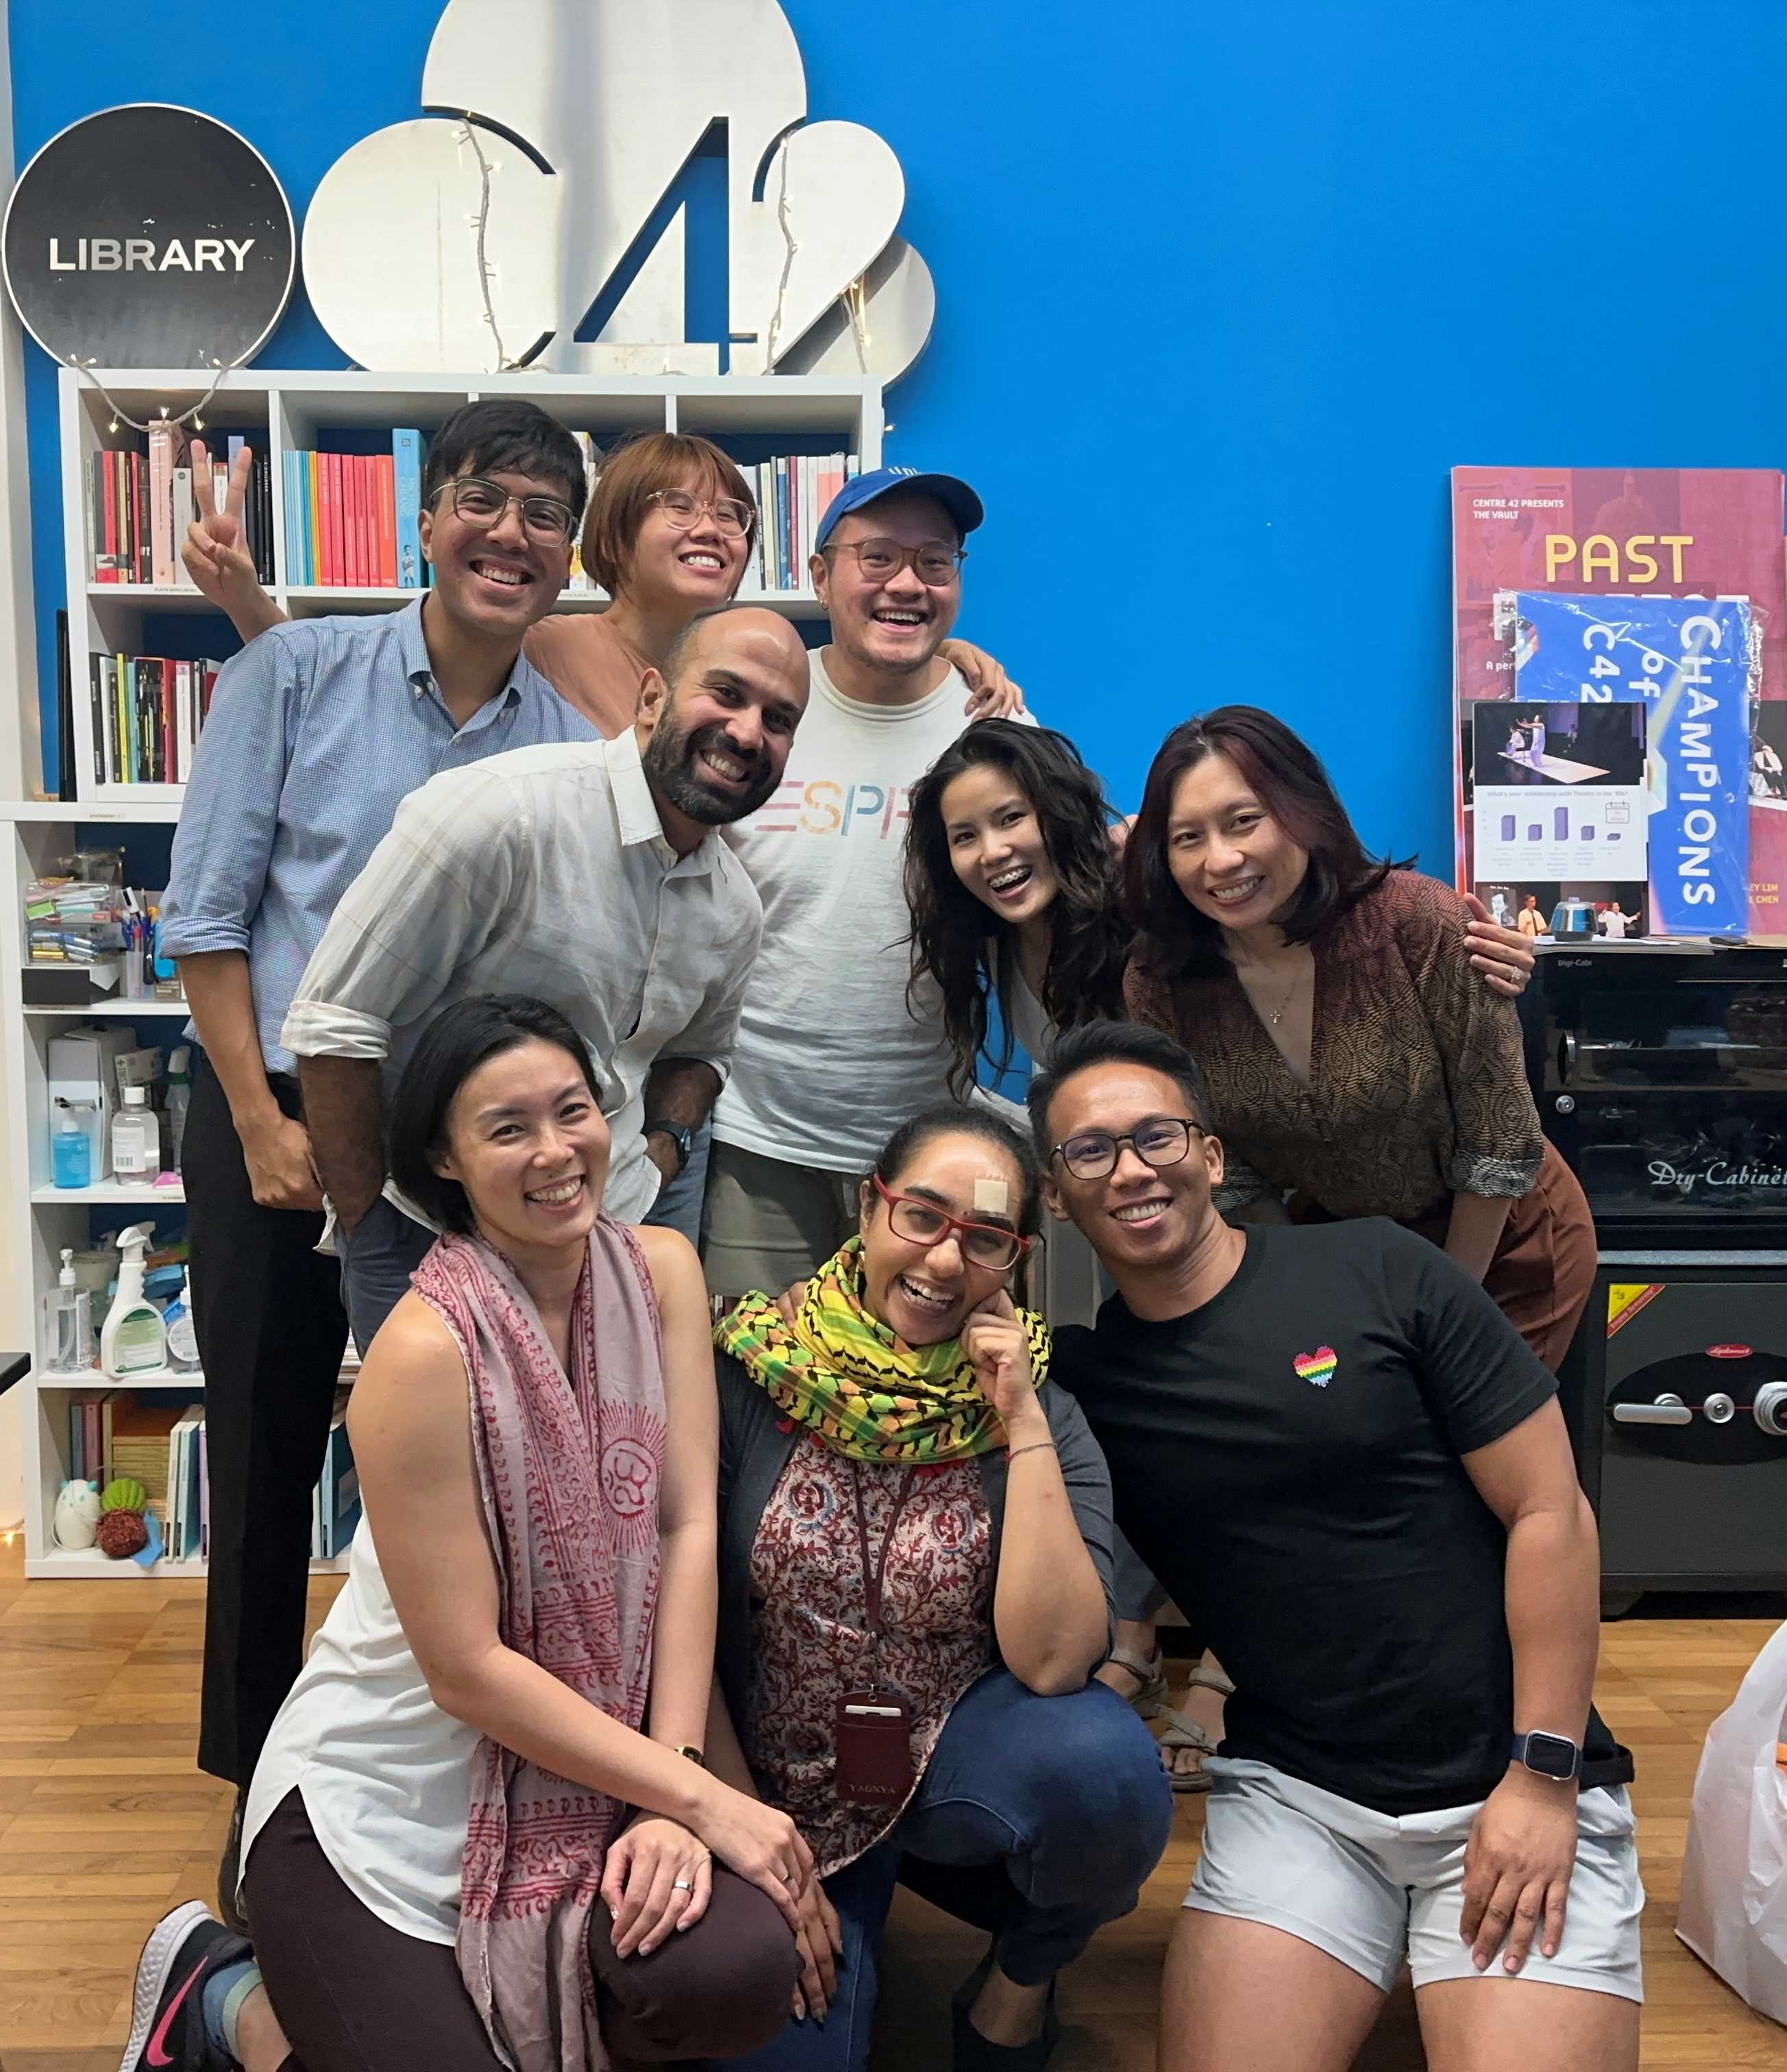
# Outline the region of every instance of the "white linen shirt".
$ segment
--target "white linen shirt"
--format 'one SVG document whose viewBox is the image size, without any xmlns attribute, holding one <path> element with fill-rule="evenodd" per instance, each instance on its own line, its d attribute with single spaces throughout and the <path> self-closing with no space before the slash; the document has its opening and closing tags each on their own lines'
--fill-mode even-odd
<svg viewBox="0 0 1787 2072">
<path fill-rule="evenodd" d="M 762 923 L 759 900 L 742 866 L 714 833 L 680 859 L 664 837 L 631 728 L 614 741 L 523 749 L 436 776 L 402 802 L 392 827 L 340 902 L 303 975 L 281 1034 L 294 1054 L 383 1059 L 387 1100 L 425 1024 L 442 1009 L 477 993 L 532 994 L 558 1008 L 578 1030 L 608 1088 L 602 1104 L 614 1141 L 604 1207 L 619 1221 L 636 1221 L 651 1209 L 662 1181 L 643 1149 L 644 1086 L 659 1056 L 701 1059 L 725 1079 Z"/>
</svg>

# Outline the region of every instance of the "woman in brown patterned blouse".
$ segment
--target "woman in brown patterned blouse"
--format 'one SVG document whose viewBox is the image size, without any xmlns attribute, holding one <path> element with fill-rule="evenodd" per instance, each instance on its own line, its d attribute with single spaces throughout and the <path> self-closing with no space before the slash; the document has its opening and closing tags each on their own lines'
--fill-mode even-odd
<svg viewBox="0 0 1787 2072">
<path fill-rule="evenodd" d="M 1317 758 L 1295 734 L 1263 710 L 1230 705 L 1175 728 L 1156 758 L 1125 855 L 1125 898 L 1138 941 L 1124 986 L 1129 1012 L 1185 1042 L 1202 1067 L 1230 1167 L 1222 1206 L 1276 1215 L 1284 1196 L 1299 1218 L 1389 1215 L 1428 1236 L 1481 1281 L 1540 1359 L 1555 1371 L 1587 1303 L 1596 1260 L 1592 1218 L 1580 1184 L 1542 1133 L 1526 1078 L 1515 1011 L 1476 979 L 1464 940 L 1465 904 L 1440 883 L 1367 856 Z"/>
</svg>

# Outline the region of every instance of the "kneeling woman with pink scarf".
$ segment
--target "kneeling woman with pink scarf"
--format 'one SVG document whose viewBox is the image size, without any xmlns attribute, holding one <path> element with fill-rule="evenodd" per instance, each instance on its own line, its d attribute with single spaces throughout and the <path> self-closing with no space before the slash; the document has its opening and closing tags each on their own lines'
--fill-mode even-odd
<svg viewBox="0 0 1787 2072">
<path fill-rule="evenodd" d="M 347 1581 L 265 1744 L 244 1817 L 242 1892 L 254 1949 L 191 1902 L 162 1922 L 143 1954 L 125 2066 L 224 2072 L 599 2072 L 611 2063 L 729 2057 L 757 2046 L 784 2021 L 798 1973 L 795 1932 L 813 1862 L 790 1818 L 717 1780 L 701 1766 L 714 1640 L 717 1420 L 706 1295 L 694 1251 L 672 1231 L 621 1227 L 599 1211 L 610 1146 L 588 1053 L 567 1022 L 538 1001 L 486 996 L 447 1009 L 423 1037 L 392 1104 L 392 1177 L 445 1231 L 366 1356 L 348 1417 L 365 1506 Z"/>
<path fill-rule="evenodd" d="M 799 1290 L 747 1297 L 717 1326 L 721 1421 L 719 1684 L 709 1754 L 719 1774 L 792 1815 L 821 1874 L 802 1898 L 800 2016 L 737 2072 L 862 2072 L 867 2061 L 882 1929 L 898 1878 L 992 1935 L 988 1955 L 955 1997 L 953 2072 L 1036 2072 L 1057 2039 L 1053 1980 L 1103 1924 L 1129 1911 L 1168 1839 L 1172 1796 L 1149 1733 L 1123 1699 L 1090 1676 L 1110 1642 L 1111 1521 L 1109 1474 L 1077 1404 L 1047 1379 L 1048 1330 L 1007 1293 L 1036 1224 L 1038 1170 L 1026 1141 L 985 1111 L 947 1108 L 918 1116 L 895 1134 L 861 1190 L 861 1231 Z"/>
</svg>

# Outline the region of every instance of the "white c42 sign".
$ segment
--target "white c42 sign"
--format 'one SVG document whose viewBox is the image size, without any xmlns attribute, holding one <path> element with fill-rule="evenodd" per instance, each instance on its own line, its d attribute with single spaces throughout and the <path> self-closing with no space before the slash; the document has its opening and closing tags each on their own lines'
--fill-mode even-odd
<svg viewBox="0 0 1787 2072">
<path fill-rule="evenodd" d="M 528 364 L 569 372 L 717 373 L 719 347 L 686 340 L 684 287 L 688 213 L 682 183 L 696 157 L 725 157 L 729 372 L 869 374 L 889 383 L 910 367 L 930 333 L 935 294 L 925 261 L 895 231 L 904 200 L 904 177 L 891 149 L 873 131 L 846 121 L 807 122 L 804 71 L 789 23 L 770 0 L 447 0 L 425 63 L 421 117 L 375 133 L 350 148 L 325 175 L 307 212 L 302 247 L 306 289 L 320 320 L 345 353 L 368 369 L 455 371 Z"/>
</svg>

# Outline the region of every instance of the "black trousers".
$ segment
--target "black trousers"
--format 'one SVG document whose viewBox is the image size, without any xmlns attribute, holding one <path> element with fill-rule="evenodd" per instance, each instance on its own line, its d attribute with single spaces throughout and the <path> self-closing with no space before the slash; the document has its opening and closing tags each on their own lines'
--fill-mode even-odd
<svg viewBox="0 0 1787 2072">
<path fill-rule="evenodd" d="M 280 2072 L 503 2072 L 450 1947 L 416 1940 L 381 1921 L 349 1891 L 322 1852 L 296 1789 L 273 1811 L 253 1844 L 243 1889 L 269 2002 L 291 2048 Z M 792 1934 L 774 1903 L 754 1886 L 717 1864 L 708 1911 L 686 1935 L 672 1933 L 651 1955 L 618 1959 L 611 1947 L 612 1917 L 598 1899 L 589 1922 L 587 1948 L 604 2042 L 618 2058 L 634 2063 L 722 2060 L 759 2049 L 784 2027 L 799 1965 Z"/>
<path fill-rule="evenodd" d="M 193 1316 L 205 1379 L 206 1445 L 209 1483 L 209 1565 L 199 1764 L 207 1772 L 242 1786 L 249 1781 L 267 1732 L 301 1665 L 314 1482 L 320 1474 L 347 1329 L 337 1262 L 314 1252 L 324 1224 L 320 1213 L 264 1209 L 254 1202 L 244 1156 L 220 1082 L 201 1052 L 197 1051 L 181 1161 L 187 1207 Z M 284 1113 L 297 1115 L 296 1080 L 270 1075 L 269 1085 Z"/>
</svg>

